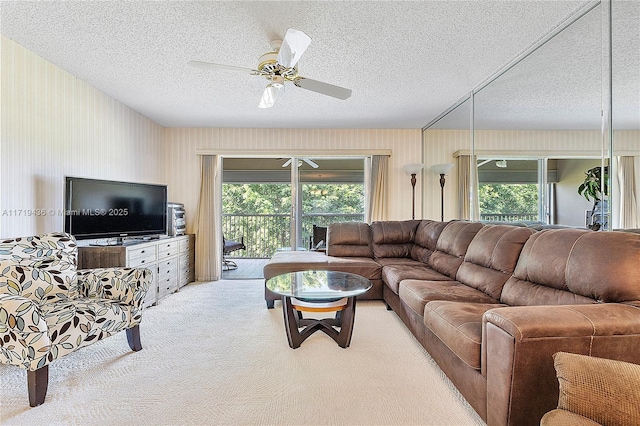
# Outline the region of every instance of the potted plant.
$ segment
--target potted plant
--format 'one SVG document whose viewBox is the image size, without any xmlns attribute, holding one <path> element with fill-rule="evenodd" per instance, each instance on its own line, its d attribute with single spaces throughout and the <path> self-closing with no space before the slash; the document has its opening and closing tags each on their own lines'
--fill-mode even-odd
<svg viewBox="0 0 640 426">
<path fill-rule="evenodd" d="M 591 215 L 590 223 L 588 227 L 594 230 L 598 230 L 607 226 L 607 220 L 601 221 L 608 209 L 607 203 L 608 191 L 609 170 L 608 166 L 597 166 L 586 171 L 584 182 L 578 186 L 578 193 L 583 196 L 589 201 L 593 200 L 594 204 Z M 601 175 L 604 170 L 604 176 Z"/>
</svg>

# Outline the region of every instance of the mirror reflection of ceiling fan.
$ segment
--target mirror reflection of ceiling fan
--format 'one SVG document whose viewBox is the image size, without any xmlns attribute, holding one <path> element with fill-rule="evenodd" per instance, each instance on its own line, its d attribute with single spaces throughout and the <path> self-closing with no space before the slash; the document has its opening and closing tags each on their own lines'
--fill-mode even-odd
<svg viewBox="0 0 640 426">
<path fill-rule="evenodd" d="M 293 29 L 288 29 L 283 40 L 274 40 L 271 44 L 273 51 L 264 54 L 260 57 L 257 69 L 253 69 L 220 64 L 196 61 L 188 61 L 189 65 L 206 70 L 218 70 L 235 72 L 264 77 L 270 82 L 265 89 L 259 104 L 259 108 L 269 108 L 273 106 L 279 90 L 284 87 L 286 81 L 292 82 L 295 86 L 321 94 L 344 100 L 351 96 L 352 90 L 299 76 L 296 64 L 311 42 L 311 38 L 301 31 Z"/>
<path fill-rule="evenodd" d="M 298 160 L 298 167 L 302 166 L 302 162 L 304 162 L 311 166 L 313 168 L 317 168 L 320 166 L 312 160 L 307 158 L 302 158 Z M 291 163 L 292 159 L 290 157 L 282 166 L 283 168 L 288 167 Z"/>
</svg>

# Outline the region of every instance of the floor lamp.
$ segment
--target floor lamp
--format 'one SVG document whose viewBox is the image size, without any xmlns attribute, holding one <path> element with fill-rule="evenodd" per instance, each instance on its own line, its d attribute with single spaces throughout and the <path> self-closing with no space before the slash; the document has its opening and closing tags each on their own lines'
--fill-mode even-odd
<svg viewBox="0 0 640 426">
<path fill-rule="evenodd" d="M 454 165 L 451 163 L 445 163 L 443 164 L 436 164 L 431 166 L 430 169 L 435 173 L 440 175 L 440 179 L 439 181 L 441 189 L 441 221 L 444 222 L 444 195 L 445 177 Z"/>
<path fill-rule="evenodd" d="M 404 170 L 411 176 L 412 194 L 412 219 L 415 219 L 415 186 L 417 181 L 416 176 L 423 168 L 425 166 L 422 164 L 408 164 L 404 166 Z"/>
</svg>

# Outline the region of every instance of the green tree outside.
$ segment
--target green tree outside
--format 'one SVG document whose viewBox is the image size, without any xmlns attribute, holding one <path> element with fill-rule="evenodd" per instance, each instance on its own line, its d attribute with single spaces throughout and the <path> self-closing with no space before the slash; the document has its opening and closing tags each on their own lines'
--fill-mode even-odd
<svg viewBox="0 0 640 426">
<path fill-rule="evenodd" d="M 247 251 L 233 253 L 235 256 L 258 257 L 269 257 L 280 247 L 290 246 L 290 235 L 291 188 L 289 184 L 282 184 L 223 184 L 223 231 L 226 237 L 237 239 L 244 237 Z M 332 222 L 364 219 L 364 184 L 326 184 L 302 183 L 303 214 L 303 240 L 306 244 L 312 232 L 312 225 L 325 226 Z"/>
<path fill-rule="evenodd" d="M 537 216 L 538 208 L 538 188 L 537 184 L 479 184 L 479 197 L 480 211 L 481 215 L 485 215 L 498 214 L 502 215 L 511 214 L 531 214 Z"/>
</svg>

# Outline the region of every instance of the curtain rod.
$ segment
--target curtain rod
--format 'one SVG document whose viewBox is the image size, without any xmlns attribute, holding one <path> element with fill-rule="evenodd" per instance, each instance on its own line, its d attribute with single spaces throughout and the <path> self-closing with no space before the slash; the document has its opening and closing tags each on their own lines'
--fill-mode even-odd
<svg viewBox="0 0 640 426">
<path fill-rule="evenodd" d="M 362 150 L 347 149 L 341 150 L 331 150 L 327 149 L 315 150 L 300 150 L 280 149 L 270 150 L 240 149 L 196 149 L 196 155 L 220 155 L 226 157 L 246 158 L 249 157 L 269 157 L 273 158 L 290 157 L 325 157 L 330 158 L 359 157 L 375 155 L 392 156 L 392 150 L 386 149 Z"/>
</svg>

